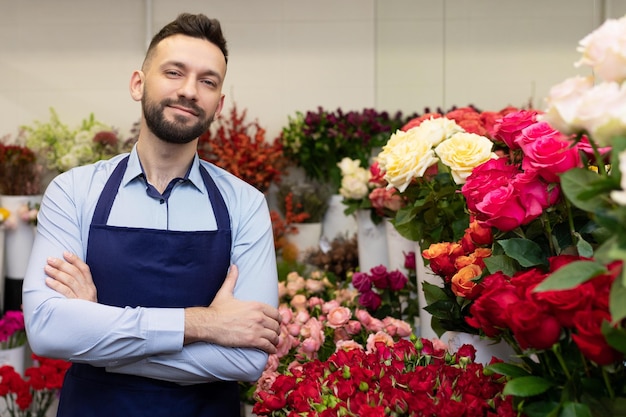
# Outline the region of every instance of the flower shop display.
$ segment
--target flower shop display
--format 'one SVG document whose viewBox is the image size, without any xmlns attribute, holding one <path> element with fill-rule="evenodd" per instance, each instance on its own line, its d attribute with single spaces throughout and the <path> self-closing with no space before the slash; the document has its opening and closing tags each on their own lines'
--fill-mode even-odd
<svg viewBox="0 0 626 417">
<path fill-rule="evenodd" d="M 358 243 L 356 235 L 348 238 L 347 237 L 339 236 L 331 241 L 330 243 L 322 241 L 320 247 L 316 250 L 309 252 L 305 258 L 304 262 L 317 268 L 335 277 L 339 282 L 350 282 L 352 274 L 359 268 Z"/>
<path fill-rule="evenodd" d="M 36 195 L 41 193 L 41 177 L 42 167 L 38 164 L 36 154 L 28 147 L 21 145 L 9 143 L 9 134 L 0 140 L 0 195 Z"/>
<path fill-rule="evenodd" d="M 10 365 L 20 374 L 24 374 L 26 342 L 27 338 L 25 328 L 24 319 L 22 311 L 14 310 L 10 310 L 5 312 L 0 321 L 0 365 Z"/>
<path fill-rule="evenodd" d="M 366 344 L 368 340 L 382 339 L 391 341 L 410 336 L 413 330 L 408 323 L 391 316 L 378 319 L 359 307 L 356 290 L 349 287 L 348 283 L 335 280 L 333 276 L 315 269 L 305 276 L 295 272 L 288 274 L 284 281 L 279 282 L 280 311 L 282 320 L 277 354 L 270 355 L 265 371 L 259 380 L 246 391 L 248 400 L 268 388 L 278 375 L 302 364 L 316 360 L 326 360 L 343 345 Z"/>
<path fill-rule="evenodd" d="M 267 141 L 265 137 L 265 129 L 261 127 L 258 121 L 246 122 L 247 110 L 239 112 L 234 104 L 228 117 L 221 115 L 210 129 L 199 137 L 198 146 L 198 152 L 200 157 L 228 171 L 252 185 L 263 192 L 267 192 L 272 183 L 278 184 L 285 172 L 287 160 L 283 153 L 282 142 L 277 138 L 272 141 Z"/>
<path fill-rule="evenodd" d="M 33 355 L 33 366 L 26 369 L 23 377 L 10 366 L 0 366 L 0 396 L 3 400 L 0 404 L 0 412 L 11 417 L 45 417 L 57 399 L 67 370 L 71 366 L 69 362 L 41 357 Z"/>
<path fill-rule="evenodd" d="M 360 111 L 351 111 L 345 112 L 339 108 L 334 111 L 329 111 L 319 107 L 316 111 L 296 112 L 295 116 L 289 118 L 288 125 L 281 130 L 281 138 L 287 158 L 296 166 L 302 168 L 307 178 L 330 184 L 334 193 L 339 189 L 341 181 L 341 174 L 337 164 L 345 157 L 360 160 L 363 166 L 367 165 L 373 153 L 385 143 L 390 134 L 405 124 L 413 115 L 408 117 L 399 112 L 392 116 L 387 112 L 367 108 Z"/>
<path fill-rule="evenodd" d="M 108 159 L 120 153 L 128 151 L 132 148 L 133 140 L 121 140 L 116 129 L 95 119 L 93 112 L 89 117 L 82 120 L 80 126 L 73 128 L 63 123 L 54 109 L 50 108 L 50 120 L 46 122 L 36 121 L 30 126 L 22 126 L 20 134 L 20 140 L 37 154 L 38 161 L 54 175 L 74 167 L 94 162 L 103 159 Z"/>
<path fill-rule="evenodd" d="M 504 380 L 502 375 L 486 371 L 481 364 L 473 363 L 475 349 L 469 345 L 462 346 L 458 351 L 450 352 L 426 339 L 418 339 L 394 341 L 376 334 L 371 337 L 365 345 L 347 344 L 342 346 L 326 360 L 317 359 L 291 368 L 279 374 L 266 389 L 258 393 L 258 400 L 252 411 L 259 416 L 367 416 L 372 417 L 395 416 L 518 416 L 511 399 L 503 394 Z"/>
</svg>

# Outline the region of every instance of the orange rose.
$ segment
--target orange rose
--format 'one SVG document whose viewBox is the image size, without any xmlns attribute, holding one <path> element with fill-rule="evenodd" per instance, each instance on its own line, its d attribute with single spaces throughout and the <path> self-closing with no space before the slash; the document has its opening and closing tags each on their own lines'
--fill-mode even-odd
<svg viewBox="0 0 626 417">
<path fill-rule="evenodd" d="M 473 264 L 469 264 L 458 271 L 451 279 L 451 288 L 454 294 L 461 297 L 468 298 L 477 284 L 473 280 L 482 274 L 482 269 L 477 265 Z"/>
</svg>

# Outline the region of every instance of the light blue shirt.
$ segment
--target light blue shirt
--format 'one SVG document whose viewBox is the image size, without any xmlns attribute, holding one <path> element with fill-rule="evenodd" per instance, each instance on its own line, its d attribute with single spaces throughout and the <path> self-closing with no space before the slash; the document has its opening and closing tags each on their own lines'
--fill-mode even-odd
<svg viewBox="0 0 626 417">
<path fill-rule="evenodd" d="M 104 367 L 109 371 L 143 376 L 186 384 L 225 380 L 255 381 L 261 375 L 267 360 L 267 354 L 257 349 L 231 348 L 205 343 L 195 343 L 183 346 L 184 330 L 184 310 L 180 308 L 120 308 L 77 299 L 68 299 L 45 285 L 44 267 L 49 256 L 61 258 L 64 250 L 70 251 L 85 259 L 91 221 L 97 201 L 106 182 L 123 155 L 108 160 L 73 169 L 58 176 L 50 183 L 43 197 L 38 217 L 37 234 L 24 281 L 23 302 L 27 332 L 32 349 L 36 354 Z M 224 170 L 195 157 L 187 181 L 177 182 L 166 201 L 149 196 L 137 154 L 134 148 L 108 220 L 108 225 L 183 231 L 216 230 L 216 222 L 199 169 L 200 162 L 207 169 L 221 193 L 229 212 L 232 232 L 231 263 L 236 264 L 240 272 L 233 295 L 238 299 L 259 301 L 275 306 L 278 302 L 277 271 L 272 229 L 266 198 L 258 190 Z"/>
</svg>

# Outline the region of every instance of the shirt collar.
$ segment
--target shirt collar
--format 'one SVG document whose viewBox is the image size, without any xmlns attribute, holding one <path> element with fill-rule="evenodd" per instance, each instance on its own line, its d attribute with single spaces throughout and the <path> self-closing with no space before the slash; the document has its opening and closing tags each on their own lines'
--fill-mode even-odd
<svg viewBox="0 0 626 417">
<path fill-rule="evenodd" d="M 126 170 L 121 184 L 124 186 L 137 179 L 142 177 L 143 172 L 135 145 L 131 150 Z M 188 172 L 185 177 L 198 191 L 205 193 L 205 189 L 202 185 L 203 181 L 200 171 L 200 161 L 198 155 L 196 153 L 189 171 Z"/>
</svg>

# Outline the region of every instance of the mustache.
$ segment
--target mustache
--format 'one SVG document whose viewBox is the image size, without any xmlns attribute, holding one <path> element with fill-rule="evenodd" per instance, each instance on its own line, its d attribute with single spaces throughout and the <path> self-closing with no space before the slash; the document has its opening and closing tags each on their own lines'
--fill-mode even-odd
<svg viewBox="0 0 626 417">
<path fill-rule="evenodd" d="M 177 100 L 171 99 L 167 99 L 163 100 L 161 104 L 164 107 L 168 106 L 175 105 L 187 108 L 192 110 L 198 115 L 204 117 L 205 113 L 202 108 L 192 101 L 185 98 L 180 98 Z"/>
</svg>

